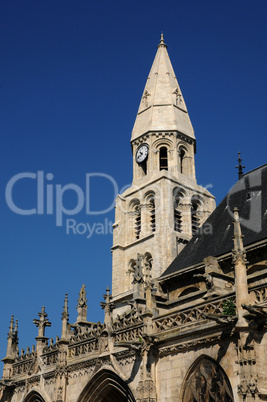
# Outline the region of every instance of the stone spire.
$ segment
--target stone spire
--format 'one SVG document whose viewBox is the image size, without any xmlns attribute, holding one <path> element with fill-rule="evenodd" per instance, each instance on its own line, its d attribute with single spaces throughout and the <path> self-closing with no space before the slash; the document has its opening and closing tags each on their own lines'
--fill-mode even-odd
<svg viewBox="0 0 267 402">
<path fill-rule="evenodd" d="M 233 236 L 234 248 L 232 251 L 232 258 L 235 270 L 235 282 L 236 300 L 236 304 L 238 317 L 238 321 L 236 325 L 237 328 L 242 328 L 248 326 L 247 322 L 244 317 L 246 312 L 241 305 L 247 304 L 249 295 L 248 292 L 246 265 L 247 263 L 245 250 L 243 244 L 243 237 L 242 235 L 238 209 L 234 207 L 234 222 L 233 220 L 234 228 L 234 234 Z"/>
<path fill-rule="evenodd" d="M 87 320 L 87 308 L 88 308 L 86 296 L 85 286 L 84 283 L 79 293 L 79 296 L 77 308 L 78 315 L 77 319 L 77 323 L 82 322 L 86 322 Z"/>
<path fill-rule="evenodd" d="M 161 38 L 155 58 L 146 83 L 132 133 L 131 142 L 147 132 L 156 131 L 178 131 L 184 134 L 191 139 L 195 140 L 194 132 L 187 110 L 185 102 L 171 63 L 167 50 L 167 46 L 164 41 L 162 33 Z"/>
</svg>

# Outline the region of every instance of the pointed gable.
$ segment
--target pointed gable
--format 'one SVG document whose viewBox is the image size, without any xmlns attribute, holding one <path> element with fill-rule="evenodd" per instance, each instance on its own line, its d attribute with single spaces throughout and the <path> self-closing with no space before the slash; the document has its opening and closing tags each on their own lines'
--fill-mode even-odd
<svg viewBox="0 0 267 402">
<path fill-rule="evenodd" d="M 173 69 L 167 50 L 167 45 L 164 43 L 163 34 L 151 69 L 147 80 L 138 111 L 132 134 L 132 141 L 145 133 L 152 131 L 178 131 L 184 134 L 190 138 L 195 140 L 194 131 L 188 113 L 184 99 Z"/>
</svg>

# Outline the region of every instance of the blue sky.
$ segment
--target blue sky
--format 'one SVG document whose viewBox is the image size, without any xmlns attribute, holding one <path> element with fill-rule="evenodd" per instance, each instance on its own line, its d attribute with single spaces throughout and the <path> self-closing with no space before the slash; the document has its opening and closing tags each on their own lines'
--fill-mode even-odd
<svg viewBox="0 0 267 402">
<path fill-rule="evenodd" d="M 69 294 L 70 321 L 75 322 L 78 293 L 83 283 L 86 285 L 88 304 L 88 321 L 104 320 L 100 304 L 107 285 L 111 286 L 111 256 L 112 236 L 110 228 L 114 218 L 113 200 L 115 188 L 120 190 L 132 182 L 132 159 L 130 143 L 131 132 L 144 86 L 155 55 L 161 32 L 163 32 L 171 60 L 186 102 L 197 140 L 196 169 L 198 183 L 208 187 L 219 203 L 237 179 L 236 163 L 237 151 L 241 152 L 247 171 L 266 163 L 267 89 L 266 81 L 267 61 L 266 0 L 182 1 L 90 1 L 13 0 L 0 2 L 0 92 L 1 174 L 0 178 L 1 266 L 0 300 L 0 356 L 5 357 L 7 332 L 12 313 L 19 322 L 20 348 L 34 343 L 37 330 L 32 322 L 44 304 L 52 325 L 45 334 L 54 338 L 61 333 L 61 315 L 65 292 Z M 42 213 L 29 215 L 20 215 L 11 210 L 5 199 L 6 186 L 15 175 L 26 172 L 34 175 L 38 172 L 44 172 L 45 195 L 48 184 L 54 192 L 53 203 L 55 208 L 55 186 L 75 185 L 85 192 L 86 174 L 99 173 L 111 176 L 112 182 L 105 177 L 95 176 L 90 180 L 90 211 L 109 210 L 103 214 L 87 215 L 84 208 L 74 216 L 64 216 L 62 226 L 56 226 L 55 214 Z M 36 180 L 32 177 L 14 184 L 13 200 L 20 208 L 29 209 L 36 207 Z M 84 234 L 67 233 L 66 218 L 72 218 L 77 223 L 88 224 L 93 233 L 90 238 Z M 74 208 L 76 200 L 69 192 L 65 199 L 65 208 Z"/>
</svg>

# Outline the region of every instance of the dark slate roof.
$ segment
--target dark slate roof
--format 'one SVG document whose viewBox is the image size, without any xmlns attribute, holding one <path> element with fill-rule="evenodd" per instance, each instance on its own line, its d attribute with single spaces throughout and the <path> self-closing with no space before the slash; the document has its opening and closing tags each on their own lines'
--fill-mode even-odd
<svg viewBox="0 0 267 402">
<path fill-rule="evenodd" d="M 201 263 L 205 257 L 210 256 L 218 257 L 231 251 L 233 247 L 233 210 L 235 206 L 239 209 L 239 213 L 242 232 L 244 236 L 243 242 L 245 246 L 258 242 L 267 238 L 267 164 L 245 174 L 232 188 L 227 195 L 210 216 L 197 233 L 184 248 L 181 252 L 161 276 L 162 277 L 178 272 L 185 268 Z"/>
</svg>

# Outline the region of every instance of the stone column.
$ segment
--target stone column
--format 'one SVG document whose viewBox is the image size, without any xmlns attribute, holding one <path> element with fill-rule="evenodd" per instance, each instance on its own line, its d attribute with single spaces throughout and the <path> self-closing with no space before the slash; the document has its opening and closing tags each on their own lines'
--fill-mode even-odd
<svg viewBox="0 0 267 402">
<path fill-rule="evenodd" d="M 236 325 L 237 328 L 247 328 L 248 324 L 243 315 L 246 314 L 246 310 L 243 309 L 242 305 L 246 304 L 249 300 L 246 266 L 247 264 L 246 255 L 243 244 L 240 222 L 239 216 L 237 208 L 234 208 L 234 234 L 233 238 L 234 242 L 234 248 L 232 252 L 232 259 L 234 267 L 235 273 L 235 281 L 236 301 L 236 305 L 238 317 L 238 321 Z"/>
</svg>

